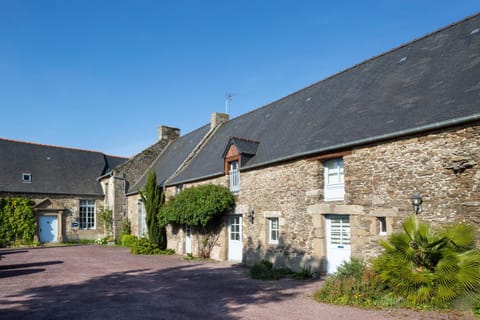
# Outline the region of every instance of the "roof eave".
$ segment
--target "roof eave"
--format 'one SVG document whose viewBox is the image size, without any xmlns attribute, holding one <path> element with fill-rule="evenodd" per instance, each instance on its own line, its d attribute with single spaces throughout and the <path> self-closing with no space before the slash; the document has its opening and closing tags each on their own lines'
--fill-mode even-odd
<svg viewBox="0 0 480 320">
<path fill-rule="evenodd" d="M 422 126 L 386 134 L 376 136 L 357 140 L 317 149 L 291 155 L 250 165 L 240 168 L 240 171 L 246 171 L 280 162 L 283 162 L 303 157 L 310 156 L 321 153 L 330 152 L 341 149 L 344 149 L 381 141 L 424 132 L 445 128 L 480 120 L 480 113 L 472 115 L 438 122 Z"/>
</svg>

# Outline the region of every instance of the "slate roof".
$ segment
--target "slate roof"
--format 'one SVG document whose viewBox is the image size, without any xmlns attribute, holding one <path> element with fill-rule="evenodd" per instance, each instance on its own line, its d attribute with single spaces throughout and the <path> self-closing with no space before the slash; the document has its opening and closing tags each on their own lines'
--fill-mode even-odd
<svg viewBox="0 0 480 320">
<path fill-rule="evenodd" d="M 127 160 L 126 158 L 116 157 L 97 152 L 44 145 L 31 143 L 0 139 L 0 192 L 23 193 L 80 195 L 92 195 L 99 196 L 103 195 L 103 191 L 96 178 L 110 171 L 116 166 Z M 22 173 L 32 173 L 32 183 L 22 183 Z"/>
<path fill-rule="evenodd" d="M 180 167 L 210 130 L 210 125 L 206 125 L 178 138 L 168 145 L 165 149 L 154 162 L 150 169 L 146 171 L 142 177 L 135 185 L 130 188 L 128 193 L 131 194 L 137 193 L 145 184 L 148 173 L 153 169 L 156 173 L 157 179 L 157 183 L 162 186 L 171 175 Z"/>
<path fill-rule="evenodd" d="M 445 28 L 361 63 L 272 103 L 231 120 L 222 125 L 201 151 L 180 174 L 170 181 L 170 185 L 222 175 L 224 167 L 222 156 L 226 146 L 232 136 L 259 142 L 255 156 L 241 170 L 252 168 L 277 162 L 341 149 L 390 138 L 431 130 L 480 119 L 480 15 L 477 14 Z"/>
</svg>

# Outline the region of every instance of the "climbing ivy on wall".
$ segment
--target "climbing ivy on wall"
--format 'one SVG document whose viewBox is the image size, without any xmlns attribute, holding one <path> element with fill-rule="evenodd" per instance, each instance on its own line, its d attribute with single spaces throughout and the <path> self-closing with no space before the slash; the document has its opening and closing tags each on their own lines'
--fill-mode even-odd
<svg viewBox="0 0 480 320">
<path fill-rule="evenodd" d="M 0 247 L 7 246 L 16 242 L 21 242 L 28 243 L 33 241 L 36 231 L 36 223 L 35 214 L 32 206 L 34 201 L 24 198 L 0 198 Z"/>
</svg>

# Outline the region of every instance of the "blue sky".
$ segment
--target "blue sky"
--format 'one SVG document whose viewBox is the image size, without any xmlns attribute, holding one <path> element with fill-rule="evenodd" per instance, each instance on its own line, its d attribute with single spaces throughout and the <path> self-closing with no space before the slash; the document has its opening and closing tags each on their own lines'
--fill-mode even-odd
<svg viewBox="0 0 480 320">
<path fill-rule="evenodd" d="M 476 13 L 480 12 L 480 0 L 328 1 L 274 0 L 215 1 L 81 0 L 0 0 L 0 138 L 101 151 L 112 155 L 131 156 L 154 143 L 157 137 L 157 126 L 162 124 L 180 128 L 183 135 L 207 123 L 211 112 L 225 112 L 225 93 L 234 93 L 229 110 L 231 118 L 262 106 L 367 59 Z"/>
</svg>

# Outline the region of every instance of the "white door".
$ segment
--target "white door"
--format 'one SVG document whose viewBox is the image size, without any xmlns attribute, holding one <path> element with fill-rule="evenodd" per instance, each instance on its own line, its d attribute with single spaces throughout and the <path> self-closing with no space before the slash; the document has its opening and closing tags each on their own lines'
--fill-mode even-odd
<svg viewBox="0 0 480 320">
<path fill-rule="evenodd" d="M 333 274 L 342 263 L 350 260 L 351 249 L 350 242 L 350 223 L 348 215 L 326 215 L 327 223 L 326 222 L 327 245 L 327 273 Z"/>
<path fill-rule="evenodd" d="M 235 261 L 242 261 L 243 254 L 242 233 L 242 217 L 243 216 L 239 215 L 229 217 L 228 230 L 228 260 Z"/>
<path fill-rule="evenodd" d="M 191 229 L 190 225 L 186 225 L 185 228 L 185 253 L 187 254 L 191 254 L 192 252 L 192 246 L 191 233 Z"/>
<path fill-rule="evenodd" d="M 39 234 L 40 242 L 44 243 L 53 242 L 57 242 L 58 227 L 57 218 L 56 216 L 40 216 L 39 219 Z"/>
</svg>

